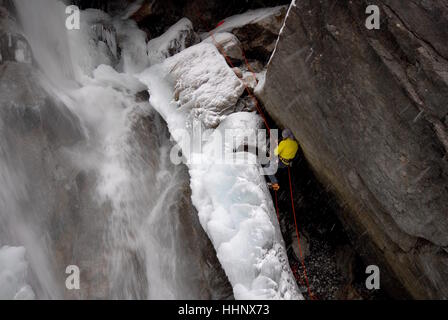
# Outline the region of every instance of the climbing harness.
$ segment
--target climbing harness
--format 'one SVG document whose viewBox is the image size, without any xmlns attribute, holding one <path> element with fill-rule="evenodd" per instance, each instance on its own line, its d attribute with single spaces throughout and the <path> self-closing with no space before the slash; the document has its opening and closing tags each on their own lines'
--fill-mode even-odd
<svg viewBox="0 0 448 320">
<path fill-rule="evenodd" d="M 291 166 L 291 160 L 287 159 L 284 158 L 279 156 L 280 161 L 285 165 L 289 167 Z"/>
</svg>

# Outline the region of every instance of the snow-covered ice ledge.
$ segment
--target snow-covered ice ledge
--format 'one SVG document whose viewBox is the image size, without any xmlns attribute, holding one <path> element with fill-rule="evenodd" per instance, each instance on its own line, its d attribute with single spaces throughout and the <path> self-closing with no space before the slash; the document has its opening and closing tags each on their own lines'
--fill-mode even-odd
<svg viewBox="0 0 448 320">
<path fill-rule="evenodd" d="M 259 165 L 243 163 L 221 163 L 214 151 L 217 140 L 225 129 L 235 128 L 249 130 L 260 128 L 261 118 L 255 113 L 236 113 L 225 115 L 224 110 L 236 104 L 244 89 L 242 82 L 238 79 L 214 46 L 207 43 L 200 43 L 183 51 L 159 64 L 152 66 L 137 77 L 148 86 L 151 95 L 150 102 L 166 121 L 170 131 L 180 146 L 188 146 L 189 135 L 175 134 L 180 129 L 191 133 L 194 121 L 199 121 L 205 130 L 202 141 L 202 147 L 199 153 L 186 154 L 191 178 L 192 200 L 198 211 L 201 224 L 213 243 L 220 261 L 232 285 L 236 299 L 303 299 L 290 269 L 282 237 L 271 198 Z M 246 152 L 236 152 L 235 157 L 252 157 Z M 201 157 L 201 163 L 195 163 L 193 157 Z M 225 148 L 224 153 L 234 153 L 230 148 Z"/>
</svg>

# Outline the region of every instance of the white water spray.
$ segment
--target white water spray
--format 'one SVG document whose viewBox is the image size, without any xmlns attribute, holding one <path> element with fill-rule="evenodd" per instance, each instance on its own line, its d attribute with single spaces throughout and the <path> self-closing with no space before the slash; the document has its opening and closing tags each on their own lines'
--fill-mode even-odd
<svg viewBox="0 0 448 320">
<path fill-rule="evenodd" d="M 25 247 L 30 264 L 30 277 L 38 298 L 109 298 L 140 299 L 213 298 L 225 294 L 226 283 L 212 288 L 212 279 L 217 277 L 216 259 L 210 259 L 214 251 L 198 223 L 188 195 L 188 175 L 183 167 L 173 167 L 167 158 L 171 145 L 165 124 L 150 108 L 148 102 L 136 102 L 134 94 L 146 88 L 130 74 L 118 74 L 113 67 L 125 70 L 139 70 L 146 65 L 141 48 L 147 48 L 142 33 L 131 25 L 117 22 L 98 10 L 83 11 L 84 20 L 80 32 L 65 30 L 65 4 L 55 0 L 14 0 L 22 27 L 38 65 L 43 74 L 39 83 L 56 99 L 63 101 L 67 107 L 59 110 L 62 114 L 79 119 L 84 137 L 73 145 L 52 150 L 57 157 L 54 162 L 63 161 L 62 165 L 55 165 L 39 184 L 45 197 L 36 200 L 37 191 L 26 188 L 29 170 L 16 166 L 16 172 L 10 172 L 12 158 L 8 166 L 0 162 L 1 179 L 8 182 L 0 186 L 1 221 L 7 220 L 7 226 L 16 236 L 7 235 L 0 239 L 5 245 L 9 242 Z M 80 292 L 68 292 L 64 286 L 64 269 L 69 264 L 79 265 L 83 277 Z M 129 47 L 123 48 L 120 60 L 117 51 L 111 50 L 115 39 L 111 26 L 131 29 L 132 39 L 121 39 Z M 9 154 L 21 154 L 14 146 L 2 149 L 1 161 L 6 161 Z M 65 181 L 62 190 L 51 186 L 56 181 Z M 24 202 L 26 208 L 32 208 L 32 215 L 19 208 Z M 45 157 L 52 157 L 52 153 L 44 153 Z M 106 29 L 99 24 L 108 24 Z M 33 201 L 41 201 L 37 206 Z"/>
</svg>

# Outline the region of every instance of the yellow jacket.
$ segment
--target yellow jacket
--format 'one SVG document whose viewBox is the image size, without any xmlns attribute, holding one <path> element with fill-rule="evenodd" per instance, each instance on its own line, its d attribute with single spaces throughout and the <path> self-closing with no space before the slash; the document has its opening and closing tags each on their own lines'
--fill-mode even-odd
<svg viewBox="0 0 448 320">
<path fill-rule="evenodd" d="M 279 146 L 275 149 L 275 155 L 280 157 L 281 158 L 289 161 L 290 160 L 294 159 L 298 151 L 299 147 L 298 143 L 294 140 L 288 138 L 280 142 Z"/>
</svg>

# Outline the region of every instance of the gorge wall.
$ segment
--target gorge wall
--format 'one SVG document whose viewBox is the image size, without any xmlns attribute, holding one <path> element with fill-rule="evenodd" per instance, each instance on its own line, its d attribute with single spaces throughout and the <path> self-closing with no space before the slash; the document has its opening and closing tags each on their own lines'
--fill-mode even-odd
<svg viewBox="0 0 448 320">
<path fill-rule="evenodd" d="M 408 294 L 415 298 L 448 298 L 448 165 L 447 161 L 448 91 L 448 6 L 445 1 L 322 1 L 300 0 L 292 4 L 274 54 L 270 61 L 263 90 L 257 95 L 275 121 L 292 129 L 301 144 L 306 158 L 321 181 L 330 186 L 344 208 L 339 217 L 347 229 L 357 251 L 373 264 L 393 275 L 390 279 L 382 278 L 381 285 L 394 295 L 404 297 Z M 365 27 L 366 7 L 375 3 L 380 9 L 381 25 L 379 30 L 369 30 Z"/>
</svg>

